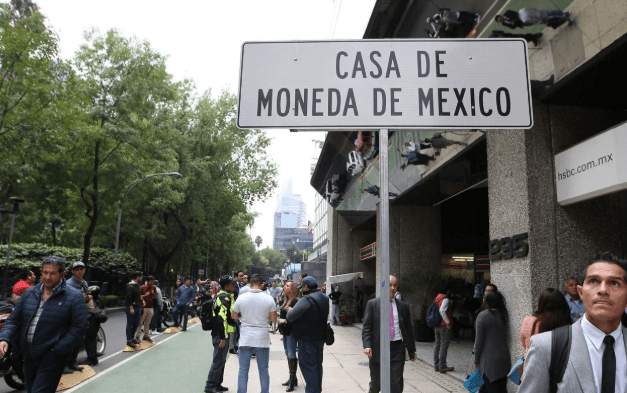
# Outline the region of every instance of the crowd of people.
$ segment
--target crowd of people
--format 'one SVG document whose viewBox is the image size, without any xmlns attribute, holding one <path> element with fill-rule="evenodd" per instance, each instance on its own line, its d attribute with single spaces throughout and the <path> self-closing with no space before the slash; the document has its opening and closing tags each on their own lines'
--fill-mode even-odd
<svg viewBox="0 0 627 393">
<path fill-rule="evenodd" d="M 256 358 L 262 393 L 270 392 L 269 363 L 270 323 L 277 321 L 287 362 L 287 380 L 281 384 L 291 393 L 298 385 L 297 371 L 299 366 L 304 379 L 306 393 L 321 392 L 323 370 L 322 366 L 329 316 L 336 325 L 340 323 L 337 310 L 342 293 L 337 285 L 326 295 L 326 282 L 320 289 L 316 278 L 303 274 L 298 281 L 285 281 L 282 287 L 255 274 L 249 278 L 239 270 L 236 276 L 224 275 L 217 281 L 197 282 L 193 286 L 189 278 L 171 292 L 176 299 L 175 324 L 186 331 L 189 307 L 200 297 L 211 302 L 211 334 L 214 351 L 205 387 L 207 393 L 229 391 L 224 384 L 224 372 L 228 352 L 238 355 L 237 393 L 246 393 L 251 359 Z M 627 262 L 607 252 L 597 254 L 585 269 L 582 281 L 570 276 L 564 284 L 564 294 L 556 288 L 547 288 L 540 294 L 535 312 L 524 319 L 520 327 L 520 343 L 524 354 L 524 369 L 519 392 L 623 392 L 627 382 L 626 330 L 623 326 L 627 320 Z M 36 285 L 33 272 L 25 270 L 13 289 L 15 308 L 0 332 L 0 359 L 9 350 L 9 343 L 17 342 L 24 355 L 24 374 L 27 391 L 54 392 L 64 371 L 77 369 L 76 359 L 80 342 L 84 342 L 90 364 L 96 364 L 95 335 L 99 327 L 97 307 L 84 279 L 85 263 L 78 261 L 72 264 L 72 277 L 66 280 L 66 262 L 60 257 L 48 257 L 43 261 L 40 282 Z M 510 320 L 505 297 L 494 284 L 487 284 L 475 321 L 474 364 L 484 381 L 482 389 L 486 392 L 507 392 L 507 376 L 512 366 L 508 336 Z M 150 275 L 141 286 L 142 272 L 135 272 L 127 286 L 125 310 L 127 314 L 126 338 L 129 346 L 137 345 L 143 328 L 143 340 L 152 342 L 150 337 L 160 326 L 154 324 L 162 294 L 157 281 Z M 397 277 L 390 277 L 390 379 L 392 392 L 403 392 L 403 376 L 407 352 L 410 361 L 416 361 L 416 348 L 409 307 L 399 294 Z M 370 392 L 380 392 L 380 297 L 367 301 L 363 317 L 362 340 L 370 371 Z M 450 291 L 443 287 L 433 301 L 437 322 L 434 329 L 436 338 L 433 351 L 435 372 L 445 373 L 454 369 L 447 365 L 447 352 L 454 324 Z M 356 286 L 356 318 L 360 318 L 365 295 Z M 559 361 L 552 361 L 557 347 L 561 351 Z"/>
</svg>

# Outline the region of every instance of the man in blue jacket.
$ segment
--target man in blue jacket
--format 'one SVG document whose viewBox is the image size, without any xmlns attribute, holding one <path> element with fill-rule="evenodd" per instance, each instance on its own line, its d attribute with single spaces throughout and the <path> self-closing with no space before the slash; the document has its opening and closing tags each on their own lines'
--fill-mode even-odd
<svg viewBox="0 0 627 393">
<path fill-rule="evenodd" d="M 292 323 L 292 334 L 297 341 L 300 368 L 306 383 L 305 393 L 321 393 L 323 352 L 325 341 L 327 321 L 329 312 L 329 298 L 318 289 L 317 282 L 313 276 L 305 276 L 299 287 L 303 290 L 303 295 L 293 309 L 286 307 L 288 322 Z"/>
<path fill-rule="evenodd" d="M 194 300 L 196 295 L 195 289 L 191 285 L 191 278 L 185 278 L 184 285 L 180 286 L 177 292 L 176 299 L 177 303 L 172 312 L 174 319 L 174 325 L 179 328 L 179 312 L 183 312 L 183 326 L 182 331 L 187 331 L 188 314 L 189 308 Z"/>
<path fill-rule="evenodd" d="M 85 334 L 87 323 L 85 300 L 81 292 L 67 285 L 65 278 L 65 260 L 59 257 L 52 256 L 46 258 L 43 262 L 41 283 L 26 290 L 0 332 L 0 359 L 8 349 L 8 344 L 14 336 L 18 335 L 24 359 L 25 386 L 27 392 L 55 392 L 66 364 L 73 350 L 80 342 Z"/>
</svg>

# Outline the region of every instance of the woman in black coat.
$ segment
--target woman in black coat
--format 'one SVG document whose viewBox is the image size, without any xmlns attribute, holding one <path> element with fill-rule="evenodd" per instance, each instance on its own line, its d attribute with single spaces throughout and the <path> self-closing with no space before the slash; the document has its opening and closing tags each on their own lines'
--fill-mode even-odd
<svg viewBox="0 0 627 393">
<path fill-rule="evenodd" d="M 508 333 L 508 315 L 502 294 L 498 292 L 492 291 L 486 294 L 485 298 L 487 309 L 481 312 L 478 316 L 476 322 L 475 353 L 474 361 L 475 365 L 483 375 L 485 390 L 489 393 L 506 393 L 507 375 L 511 367 L 511 359 L 507 341 Z"/>
</svg>

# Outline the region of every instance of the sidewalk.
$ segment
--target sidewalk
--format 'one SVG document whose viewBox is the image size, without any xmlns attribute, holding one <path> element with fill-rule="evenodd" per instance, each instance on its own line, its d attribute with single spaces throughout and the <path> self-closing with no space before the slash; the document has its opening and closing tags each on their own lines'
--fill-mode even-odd
<svg viewBox="0 0 627 393">
<path fill-rule="evenodd" d="M 334 326 L 335 336 L 335 343 L 331 346 L 325 346 L 323 366 L 323 382 L 322 391 L 327 392 L 339 391 L 347 393 L 367 392 L 370 379 L 367 359 L 363 352 L 361 338 L 361 325 L 352 325 Z M 467 392 L 463 387 L 461 381 L 448 375 L 435 372 L 430 364 L 419 360 L 415 362 L 407 362 L 405 366 L 404 379 L 404 392 L 414 392 L 435 393 L 454 392 L 458 393 Z M 283 346 L 280 334 L 273 334 L 271 340 L 269 369 L 270 377 L 270 392 L 282 392 L 286 389 L 280 384 L 286 380 L 288 376 L 287 361 L 283 350 Z M 224 376 L 225 386 L 229 387 L 229 391 L 237 391 L 238 358 L 234 356 L 229 356 Z M 249 373 L 248 386 L 247 392 L 260 392 L 259 378 L 256 363 L 253 357 Z M 300 369 L 298 375 L 299 384 L 294 392 L 304 392 L 304 382 Z"/>
</svg>

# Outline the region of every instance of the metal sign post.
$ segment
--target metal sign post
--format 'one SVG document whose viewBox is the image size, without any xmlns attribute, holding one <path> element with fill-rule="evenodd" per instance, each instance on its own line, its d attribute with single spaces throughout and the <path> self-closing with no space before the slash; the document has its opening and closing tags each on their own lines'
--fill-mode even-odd
<svg viewBox="0 0 627 393">
<path fill-rule="evenodd" d="M 381 278 L 380 299 L 380 376 L 380 383 L 381 393 L 390 393 L 390 340 L 385 338 L 390 337 L 390 301 L 389 296 L 390 290 L 389 283 L 389 204 L 388 161 L 388 129 L 381 129 L 379 133 L 379 159 L 380 181 L 380 217 L 379 221 L 381 250 L 380 259 L 380 274 Z"/>
</svg>

